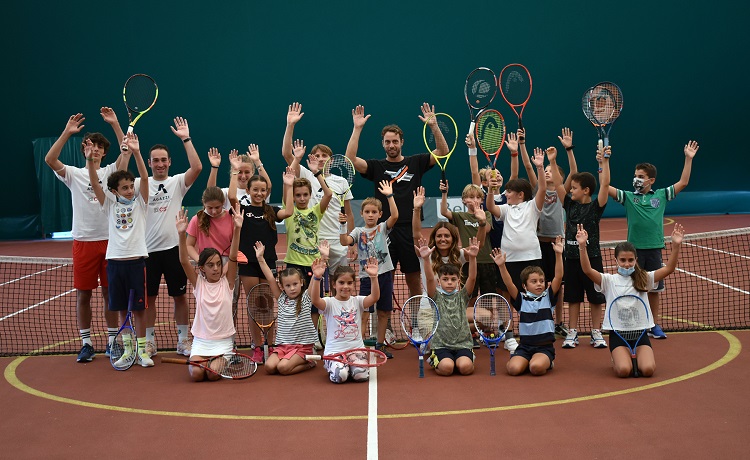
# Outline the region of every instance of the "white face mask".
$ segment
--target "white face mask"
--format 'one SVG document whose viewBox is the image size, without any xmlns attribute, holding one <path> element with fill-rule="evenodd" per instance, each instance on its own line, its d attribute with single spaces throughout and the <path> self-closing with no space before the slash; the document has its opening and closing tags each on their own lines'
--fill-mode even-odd
<svg viewBox="0 0 750 460">
<path fill-rule="evenodd" d="M 635 177 L 633 180 L 633 186 L 636 192 L 641 192 L 643 189 L 645 184 L 645 180 L 643 178 L 639 178 Z"/>
<path fill-rule="evenodd" d="M 527 290 L 525 292 L 523 295 L 527 300 L 534 301 L 538 301 L 538 300 L 543 298 L 547 295 L 548 291 L 545 289 L 541 294 L 537 295 L 534 294 Z"/>
</svg>

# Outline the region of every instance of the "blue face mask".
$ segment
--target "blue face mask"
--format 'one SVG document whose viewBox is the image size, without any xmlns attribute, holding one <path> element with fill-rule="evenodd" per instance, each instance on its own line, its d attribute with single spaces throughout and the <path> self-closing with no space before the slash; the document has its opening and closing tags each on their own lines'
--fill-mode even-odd
<svg viewBox="0 0 750 460">
<path fill-rule="evenodd" d="M 627 277 L 631 276 L 634 272 L 636 267 L 626 268 L 618 266 L 618 268 L 617 272 L 621 275 Z"/>
<path fill-rule="evenodd" d="M 458 292 L 458 289 L 456 289 L 450 292 L 446 291 L 439 286 L 436 287 L 436 288 L 439 293 L 446 295 L 452 295 Z"/>
<path fill-rule="evenodd" d="M 123 197 L 119 195 L 116 195 L 117 202 L 124 205 L 131 205 L 134 203 L 135 199 L 135 197 L 132 199 L 126 199 Z"/>
</svg>

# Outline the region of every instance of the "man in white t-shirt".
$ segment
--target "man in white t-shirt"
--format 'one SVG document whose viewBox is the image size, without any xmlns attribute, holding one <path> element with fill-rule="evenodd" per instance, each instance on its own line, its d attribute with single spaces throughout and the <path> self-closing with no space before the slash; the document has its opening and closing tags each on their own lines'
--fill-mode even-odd
<svg viewBox="0 0 750 460">
<path fill-rule="evenodd" d="M 52 146 L 45 157 L 45 162 L 54 172 L 56 177 L 70 189 L 73 209 L 72 225 L 73 247 L 73 284 L 77 292 L 76 303 L 77 322 L 82 341 L 82 347 L 77 357 L 77 362 L 82 363 L 90 362 L 95 354 L 91 339 L 91 326 L 92 318 L 91 301 L 92 291 L 101 284 L 101 292 L 104 302 L 103 311 L 108 330 L 108 339 L 107 352 L 119 328 L 118 323 L 117 312 L 111 312 L 108 307 L 108 283 L 106 271 L 106 255 L 108 239 L 108 222 L 100 217 L 100 206 L 89 180 L 89 173 L 87 169 L 66 165 L 59 160 L 62 149 L 70 137 L 81 132 L 84 126 L 84 114 L 78 113 L 70 117 L 62 134 Z M 90 139 L 93 145 L 93 158 L 99 183 L 106 182 L 108 176 L 119 169 L 116 163 L 121 163 L 121 159 L 105 167 L 101 167 L 101 163 L 107 153 L 110 143 L 101 133 L 85 133 L 84 143 Z M 116 115 L 111 108 L 102 107 L 100 112 L 104 121 L 111 125 L 115 133 L 119 145 L 123 139 L 123 133 L 118 123 Z"/>
<path fill-rule="evenodd" d="M 146 261 L 146 276 L 148 307 L 146 311 L 146 351 L 152 356 L 157 354 L 155 337 L 156 301 L 163 276 L 167 286 L 168 294 L 174 299 L 174 317 L 177 329 L 177 353 L 190 357 L 191 345 L 188 335 L 189 325 L 189 308 L 186 294 L 187 278 L 179 261 L 179 237 L 175 227 L 175 220 L 182 207 L 183 198 L 202 170 L 202 164 L 191 139 L 187 120 L 177 116 L 171 131 L 183 142 L 187 156 L 189 167 L 185 173 L 169 176 L 169 170 L 172 161 L 168 147 L 162 143 L 151 146 L 148 164 L 153 175 L 149 179 L 148 211 L 146 217 L 146 243 L 148 254 Z M 140 178 L 136 178 L 135 188 L 139 188 Z"/>
</svg>

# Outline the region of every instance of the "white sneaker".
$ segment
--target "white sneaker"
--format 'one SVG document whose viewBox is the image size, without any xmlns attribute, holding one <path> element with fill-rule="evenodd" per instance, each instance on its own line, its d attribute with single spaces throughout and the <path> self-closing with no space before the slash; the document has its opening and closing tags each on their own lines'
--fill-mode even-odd
<svg viewBox="0 0 750 460">
<path fill-rule="evenodd" d="M 516 350 L 518 346 L 518 341 L 514 338 L 509 338 L 505 340 L 504 344 L 504 348 L 510 352 L 510 354 L 513 354 Z"/>
<path fill-rule="evenodd" d="M 579 343 L 578 335 L 576 329 L 570 329 L 563 343 L 562 348 L 575 348 Z"/>
<path fill-rule="evenodd" d="M 178 342 L 176 350 L 177 354 L 180 354 L 189 357 L 191 353 L 191 349 L 192 345 L 190 340 L 188 338 L 184 338 L 186 339 L 183 339 Z"/>
<path fill-rule="evenodd" d="M 132 358 L 133 354 L 131 350 L 130 352 L 127 351 L 112 365 L 116 368 L 120 369 L 125 367 L 132 362 Z"/>
<path fill-rule="evenodd" d="M 600 330 L 598 329 L 592 329 L 590 343 L 594 348 L 607 348 L 607 343 L 604 339 Z"/>
<path fill-rule="evenodd" d="M 153 367 L 154 365 L 154 361 L 146 354 L 148 353 L 141 353 L 143 354 L 139 354 L 138 359 L 139 364 L 143 367 Z"/>
<path fill-rule="evenodd" d="M 156 355 L 157 355 L 157 349 L 156 345 L 154 341 L 147 340 L 146 343 L 145 350 L 147 354 L 148 352 L 148 357 L 152 357 Z"/>
</svg>

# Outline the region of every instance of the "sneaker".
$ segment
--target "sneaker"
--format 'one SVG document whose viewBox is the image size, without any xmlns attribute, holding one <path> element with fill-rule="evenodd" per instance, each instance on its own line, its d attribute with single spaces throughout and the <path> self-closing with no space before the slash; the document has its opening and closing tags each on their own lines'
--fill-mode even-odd
<svg viewBox="0 0 750 460">
<path fill-rule="evenodd" d="M 107 355 L 110 356 L 112 355 L 117 356 L 121 356 L 124 352 L 123 348 L 119 343 L 115 342 L 112 344 L 107 346 Z"/>
<path fill-rule="evenodd" d="M 147 354 L 149 358 L 154 356 L 157 355 L 157 349 L 156 345 L 154 341 L 146 341 L 146 345 L 145 349 Z"/>
<path fill-rule="evenodd" d="M 112 365 L 115 367 L 119 369 L 123 368 L 131 361 L 132 357 L 132 352 L 126 352 Z"/>
<path fill-rule="evenodd" d="M 429 356 L 427 359 L 429 365 L 433 368 L 437 368 L 439 364 L 439 361 L 436 355 L 433 351 Z"/>
<path fill-rule="evenodd" d="M 393 357 L 392 353 L 389 352 L 386 348 L 385 344 L 383 343 L 376 343 L 375 348 L 375 349 L 380 351 L 384 353 L 387 359 L 392 359 Z"/>
<path fill-rule="evenodd" d="M 560 323 L 555 325 L 555 334 L 556 334 L 562 337 L 567 337 L 569 331 L 567 327 L 564 323 Z"/>
<path fill-rule="evenodd" d="M 177 354 L 180 354 L 189 357 L 191 353 L 191 346 L 192 346 L 191 342 L 188 338 L 184 338 L 186 339 L 183 339 L 178 342 L 176 350 Z"/>
<path fill-rule="evenodd" d="M 579 343 L 578 335 L 576 329 L 570 329 L 562 345 L 562 348 L 575 348 Z"/>
<path fill-rule="evenodd" d="M 473 343 L 472 347 L 473 349 L 477 349 L 481 348 L 481 341 L 480 336 L 476 335 L 473 335 L 472 338 Z"/>
<path fill-rule="evenodd" d="M 510 354 L 514 354 L 514 353 L 518 347 L 518 343 L 516 339 L 512 337 L 511 338 L 507 338 L 504 343 L 504 349 L 509 350 Z"/>
<path fill-rule="evenodd" d="M 598 329 L 592 329 L 590 343 L 594 348 L 607 348 L 607 343 L 604 339 L 600 330 Z"/>
<path fill-rule="evenodd" d="M 252 355 L 252 360 L 257 363 L 262 364 L 264 361 L 264 356 L 262 347 L 258 347 L 256 346 Z"/>
<path fill-rule="evenodd" d="M 93 346 L 89 344 L 84 344 L 81 349 L 77 357 L 77 362 L 80 363 L 91 362 L 95 356 L 95 352 Z"/>
<path fill-rule="evenodd" d="M 648 335 L 649 337 L 657 339 L 665 339 L 668 337 L 667 336 L 663 331 L 659 325 L 655 325 L 649 330 Z"/>
<path fill-rule="evenodd" d="M 138 355 L 138 363 L 143 367 L 153 367 L 154 365 L 154 361 L 149 357 L 147 352 L 145 352 Z"/>
</svg>

